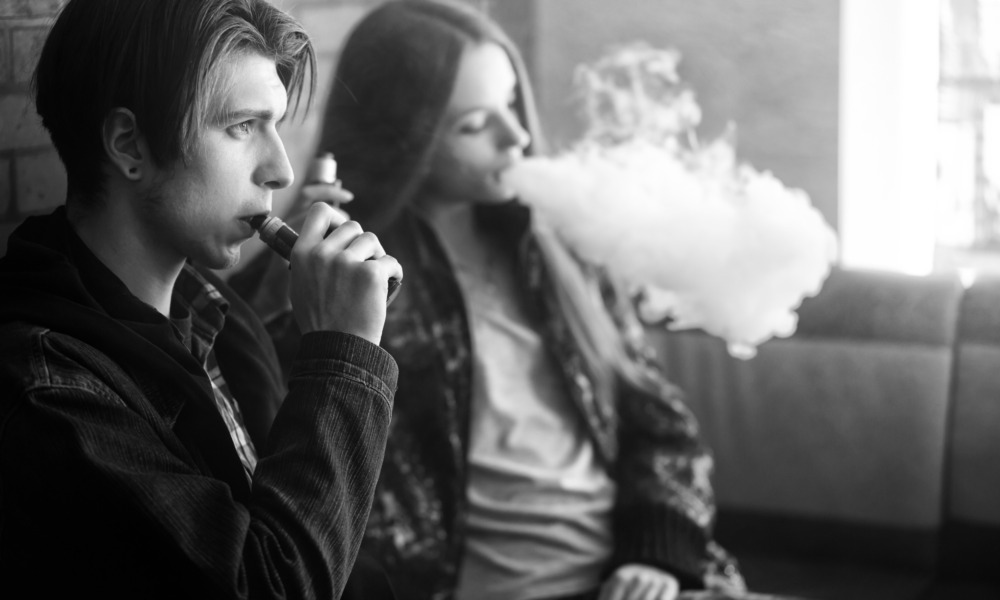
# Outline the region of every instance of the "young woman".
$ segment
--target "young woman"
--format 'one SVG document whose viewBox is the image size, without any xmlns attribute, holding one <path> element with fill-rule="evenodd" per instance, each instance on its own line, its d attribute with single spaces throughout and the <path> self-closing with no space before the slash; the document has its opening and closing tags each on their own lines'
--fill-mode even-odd
<svg viewBox="0 0 1000 600">
<path fill-rule="evenodd" d="M 712 462 L 679 391 L 660 376 L 648 357 L 628 298 L 602 273 L 578 262 L 504 185 L 504 170 L 541 146 L 529 83 L 516 48 L 494 22 L 464 5 L 435 0 L 407 0 L 383 4 L 361 21 L 345 45 L 327 106 L 319 150 L 334 152 L 343 184 L 357 197 L 348 207 L 352 218 L 378 234 L 386 250 L 402 263 L 407 280 L 389 311 L 381 342 L 401 367 L 389 442 L 366 534 L 365 549 L 382 560 L 400 598 L 435 598 L 527 600 L 548 598 L 673 599 L 679 589 L 711 589 L 740 593 L 744 585 L 734 562 L 713 540 L 714 502 L 709 480 Z M 283 347 L 295 347 L 282 280 L 289 271 L 280 261 L 265 257 L 240 278 Z"/>
</svg>

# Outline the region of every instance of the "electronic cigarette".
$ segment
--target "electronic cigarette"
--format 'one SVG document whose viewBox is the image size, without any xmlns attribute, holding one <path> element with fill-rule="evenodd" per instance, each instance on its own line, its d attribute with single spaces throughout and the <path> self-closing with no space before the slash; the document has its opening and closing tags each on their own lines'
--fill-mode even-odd
<svg viewBox="0 0 1000 600">
<path fill-rule="evenodd" d="M 337 164 L 331 152 L 325 152 L 317 156 L 311 164 L 310 172 L 306 182 L 310 184 L 317 183 L 321 183 L 335 185 L 339 183 L 337 179 Z"/>
<path fill-rule="evenodd" d="M 258 215 L 248 220 L 251 227 L 258 232 L 259 238 L 269 247 L 287 261 L 291 259 L 291 250 L 298 238 L 298 234 L 278 217 Z M 395 278 L 389 278 L 386 305 L 392 302 L 398 293 L 401 282 Z"/>
<path fill-rule="evenodd" d="M 258 232 L 259 237 L 264 243 L 287 261 L 291 259 L 291 250 L 298 238 L 298 234 L 278 217 L 258 215 L 249 220 L 251 227 Z M 307 178 L 307 184 L 323 184 L 339 186 L 340 184 L 337 178 L 337 164 L 332 153 L 326 152 L 320 154 L 312 161 Z M 389 278 L 387 305 L 394 299 L 398 292 L 401 282 L 395 278 Z"/>
<path fill-rule="evenodd" d="M 330 151 L 317 155 L 310 165 L 306 180 L 306 185 L 322 184 L 335 186 L 337 188 L 341 188 L 341 183 L 337 178 L 337 164 L 333 154 Z M 332 203 L 335 208 L 340 208 L 340 201 L 335 199 Z"/>
<path fill-rule="evenodd" d="M 287 261 L 291 259 L 291 250 L 298 238 L 298 234 L 278 217 L 258 215 L 250 219 L 249 223 L 264 243 Z M 320 154 L 311 162 L 306 184 L 323 184 L 339 186 L 340 182 L 337 178 L 337 164 L 332 153 L 326 152 Z M 401 283 L 397 278 L 390 278 L 388 284 L 387 306 L 396 297 Z M 339 209 L 339 201 L 333 204 Z"/>
</svg>

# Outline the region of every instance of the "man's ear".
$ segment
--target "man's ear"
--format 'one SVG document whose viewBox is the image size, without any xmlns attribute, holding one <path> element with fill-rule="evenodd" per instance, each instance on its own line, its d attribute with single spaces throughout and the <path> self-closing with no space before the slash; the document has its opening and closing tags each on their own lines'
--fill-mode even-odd
<svg viewBox="0 0 1000 600">
<path fill-rule="evenodd" d="M 102 131 L 102 142 L 112 168 L 117 171 L 128 180 L 135 181 L 141 180 L 150 166 L 150 153 L 144 137 L 139 130 L 134 114 L 130 110 L 120 107 L 111 110 L 104 121 Z"/>
</svg>

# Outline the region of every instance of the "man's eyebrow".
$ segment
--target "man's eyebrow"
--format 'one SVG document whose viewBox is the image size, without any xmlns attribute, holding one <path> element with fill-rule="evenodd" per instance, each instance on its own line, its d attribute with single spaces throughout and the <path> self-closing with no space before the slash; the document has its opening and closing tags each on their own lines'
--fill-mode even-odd
<svg viewBox="0 0 1000 600">
<path fill-rule="evenodd" d="M 274 111 L 267 109 L 258 110 L 252 109 L 237 109 L 233 110 L 225 110 L 221 112 L 219 122 L 226 123 L 237 121 L 241 121 L 253 118 L 259 120 L 270 121 L 275 120 L 275 115 Z M 283 122 L 287 114 L 282 114 L 281 118 L 276 121 L 279 123 Z"/>
</svg>

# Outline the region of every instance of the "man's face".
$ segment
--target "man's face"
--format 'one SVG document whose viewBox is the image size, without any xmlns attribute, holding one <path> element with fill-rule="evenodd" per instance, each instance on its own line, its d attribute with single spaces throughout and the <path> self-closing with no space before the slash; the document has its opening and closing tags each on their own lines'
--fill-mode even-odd
<svg viewBox="0 0 1000 600">
<path fill-rule="evenodd" d="M 145 198 L 141 219 L 146 242 L 152 244 L 158 259 L 167 265 L 188 259 L 211 268 L 228 268 L 239 262 L 240 246 L 254 234 L 248 222 L 252 216 L 270 211 L 273 190 L 289 186 L 293 180 L 293 173 L 277 130 L 278 121 L 284 116 L 287 106 L 287 93 L 277 74 L 273 60 L 249 52 L 228 58 L 220 66 L 220 88 L 205 125 L 196 131 L 186 161 L 179 160 L 156 174 L 154 190 Z"/>
</svg>

